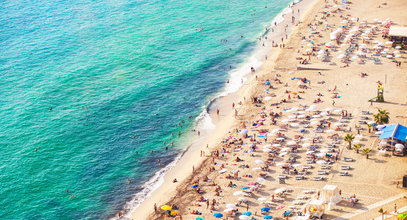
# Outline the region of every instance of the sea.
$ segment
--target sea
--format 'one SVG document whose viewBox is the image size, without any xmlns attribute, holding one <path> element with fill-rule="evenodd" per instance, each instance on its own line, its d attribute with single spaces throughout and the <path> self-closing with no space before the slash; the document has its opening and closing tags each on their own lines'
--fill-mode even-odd
<svg viewBox="0 0 407 220">
<path fill-rule="evenodd" d="M 261 64 L 253 55 L 259 49 L 259 39 L 293 0 L 206 0 L 63 0 L 3 0 L 0 5 L 0 219 L 110 219 L 119 211 L 126 211 L 140 203 L 156 185 L 168 166 L 174 163 L 188 146 L 183 140 L 196 126 L 211 127 L 206 109 L 215 98 L 236 91 L 244 74 L 249 72 L 248 63 Z"/>
</svg>

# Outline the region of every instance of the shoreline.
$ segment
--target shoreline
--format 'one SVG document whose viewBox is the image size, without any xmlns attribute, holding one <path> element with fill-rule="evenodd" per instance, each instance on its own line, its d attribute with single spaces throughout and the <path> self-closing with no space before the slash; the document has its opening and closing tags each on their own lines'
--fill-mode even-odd
<svg viewBox="0 0 407 220">
<path fill-rule="evenodd" d="M 189 143 L 187 149 L 174 161 L 156 173 L 154 177 L 163 170 L 168 170 L 154 183 L 159 185 L 153 188 L 142 202 L 134 208 L 130 208 L 125 217 L 131 219 L 151 219 L 154 209 L 154 204 L 161 205 L 171 200 L 177 193 L 177 187 L 182 186 L 186 180 L 190 179 L 192 175 L 192 166 L 196 170 L 200 168 L 208 158 L 206 157 L 199 157 L 199 151 L 202 150 L 208 153 L 216 148 L 222 139 L 236 124 L 239 120 L 234 118 L 234 112 L 231 107 L 232 103 L 237 103 L 238 101 L 249 97 L 257 85 L 254 75 L 249 70 L 242 76 L 248 78 L 237 90 L 230 93 L 226 91 L 221 91 L 212 101 L 216 104 L 210 106 L 208 114 L 211 120 L 216 127 L 202 132 L 200 137 L 191 132 L 184 143 Z M 274 32 L 267 30 L 261 35 L 262 41 L 267 45 L 265 50 L 259 51 L 267 55 L 267 60 L 264 58 L 256 71 L 255 76 L 261 76 L 267 74 L 266 64 L 274 64 L 282 48 L 270 46 L 273 40 L 282 38 L 287 35 L 283 42 L 289 41 L 291 34 L 303 17 L 307 15 L 312 8 L 319 0 L 303 0 L 293 5 L 293 1 L 285 8 L 269 23 L 268 27 L 275 29 Z M 239 114 L 248 110 L 249 106 L 242 105 L 237 107 Z M 292 25 L 290 19 L 286 18 L 293 11 L 296 25 Z M 249 59 L 256 54 L 256 50 L 261 48 L 261 44 L 259 41 L 253 54 L 246 59 Z M 222 110 L 219 117 L 216 115 L 215 106 Z M 276 27 L 272 25 L 281 17 L 284 18 Z M 177 179 L 178 183 L 172 183 L 173 178 Z M 244 63 L 241 68 L 251 63 Z M 287 9 L 291 9 L 288 13 L 284 13 Z M 287 32 L 283 32 L 287 24 Z M 223 90 L 227 90 L 227 83 Z M 274 40 L 278 43 L 282 40 Z M 199 126 L 199 120 L 195 126 Z M 300 10 L 299 17 L 297 11 Z M 267 40 L 263 39 L 267 35 Z M 229 77 L 234 77 L 231 73 Z M 204 147 L 209 144 L 209 148 Z M 202 141 L 207 138 L 206 142 Z M 166 195 L 163 199 L 162 195 Z M 206 120 L 202 117 L 201 120 Z"/>
</svg>

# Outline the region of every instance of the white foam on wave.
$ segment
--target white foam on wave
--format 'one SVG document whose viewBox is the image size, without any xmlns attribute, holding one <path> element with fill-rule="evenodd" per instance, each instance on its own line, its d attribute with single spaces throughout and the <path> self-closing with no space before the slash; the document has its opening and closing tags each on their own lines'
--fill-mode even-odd
<svg viewBox="0 0 407 220">
<path fill-rule="evenodd" d="M 195 125 L 200 129 L 207 130 L 211 130 L 215 128 L 216 126 L 213 122 L 209 114 L 206 110 L 205 110 L 201 112 L 201 113 L 196 119 L 197 124 Z"/>
<path fill-rule="evenodd" d="M 150 197 L 153 192 L 161 186 L 164 182 L 164 177 L 167 172 L 175 166 L 182 156 L 184 154 L 180 154 L 169 164 L 165 167 L 156 172 L 152 178 L 151 178 L 146 182 L 142 185 L 142 190 L 134 195 L 132 200 L 126 203 L 127 204 L 123 207 L 126 212 L 125 218 L 127 219 L 131 219 L 131 215 L 140 205 L 146 198 Z M 111 219 L 119 219 L 115 217 Z"/>
</svg>

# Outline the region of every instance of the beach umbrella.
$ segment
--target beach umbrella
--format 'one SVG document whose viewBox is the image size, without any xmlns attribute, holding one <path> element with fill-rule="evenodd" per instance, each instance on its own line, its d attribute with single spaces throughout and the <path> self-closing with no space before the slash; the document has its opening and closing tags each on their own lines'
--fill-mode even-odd
<svg viewBox="0 0 407 220">
<path fill-rule="evenodd" d="M 362 139 L 363 137 L 363 135 L 359 134 L 355 136 L 355 139 Z"/>
<path fill-rule="evenodd" d="M 281 147 L 281 144 L 272 144 L 272 147 Z"/>
<path fill-rule="evenodd" d="M 300 119 L 306 118 L 306 115 L 298 115 L 297 117 Z"/>
<path fill-rule="evenodd" d="M 334 109 L 333 112 L 336 113 L 341 113 L 342 111 L 342 109 L 338 108 L 336 109 Z"/>
<path fill-rule="evenodd" d="M 303 142 L 302 147 L 308 147 L 312 145 L 309 143 L 304 143 Z"/>
<path fill-rule="evenodd" d="M 160 208 L 163 210 L 168 211 L 172 209 L 172 207 L 168 205 L 165 205 Z"/>
<path fill-rule="evenodd" d="M 250 189 L 250 187 L 246 186 L 242 187 L 243 191 L 244 190 Z"/>
<path fill-rule="evenodd" d="M 286 123 L 289 122 L 289 119 L 285 119 L 281 120 L 282 123 Z M 272 131 L 276 130 L 279 131 L 279 129 L 275 129 Z"/>
<path fill-rule="evenodd" d="M 279 205 L 279 207 L 278 205 L 276 209 L 280 210 L 284 208 L 286 206 L 282 205 Z"/>
<path fill-rule="evenodd" d="M 323 164 L 327 163 L 323 160 L 319 160 L 315 162 L 318 164 Z"/>
<path fill-rule="evenodd" d="M 287 190 L 285 189 L 287 188 L 279 188 L 275 190 L 274 189 L 274 193 L 282 193 Z"/>
<path fill-rule="evenodd" d="M 204 220 L 204 218 L 197 218 L 194 220 Z"/>
<path fill-rule="evenodd" d="M 393 58 L 393 56 L 391 55 L 387 55 L 386 58 Z"/>
<path fill-rule="evenodd" d="M 236 205 L 234 204 L 226 204 L 226 208 L 231 209 L 236 209 Z"/>
<path fill-rule="evenodd" d="M 240 215 L 239 218 L 241 220 L 248 220 L 251 218 L 249 216 L 245 215 Z"/>
<path fill-rule="evenodd" d="M 383 131 L 378 131 L 374 133 L 378 135 L 384 133 Z"/>
<path fill-rule="evenodd" d="M 257 168 L 254 168 L 251 170 L 256 171 L 260 171 L 262 169 L 259 167 L 255 167 Z"/>
<path fill-rule="evenodd" d="M 394 43 L 392 41 L 388 41 L 384 43 L 388 45 L 390 45 Z"/>
<path fill-rule="evenodd" d="M 286 152 L 292 150 L 290 148 L 286 147 L 285 147 L 281 149 L 282 152 Z"/>
<path fill-rule="evenodd" d="M 271 98 L 273 97 L 268 96 L 263 99 L 266 101 L 273 99 Z"/>
<path fill-rule="evenodd" d="M 403 47 L 399 46 L 396 46 L 395 49 L 401 49 Z"/>
<path fill-rule="evenodd" d="M 223 169 L 218 172 L 221 173 L 221 174 L 227 172 L 227 169 Z"/>
<path fill-rule="evenodd" d="M 227 213 L 233 211 L 233 209 L 232 208 L 228 208 L 222 211 L 225 213 Z"/>
<path fill-rule="evenodd" d="M 396 54 L 399 54 L 401 52 L 397 50 L 392 53 Z"/>
<path fill-rule="evenodd" d="M 270 208 L 268 207 L 263 207 L 262 206 L 261 211 L 266 212 L 270 211 Z"/>
<path fill-rule="evenodd" d="M 271 147 L 271 144 L 267 144 L 263 146 L 263 148 L 267 148 Z"/>
<path fill-rule="evenodd" d="M 335 108 L 329 107 L 328 107 L 323 110 L 325 111 L 331 111 L 335 110 Z"/>
<path fill-rule="evenodd" d="M 320 123 L 317 121 L 311 121 L 310 124 L 313 125 Z"/>
<path fill-rule="evenodd" d="M 265 148 L 267 149 L 263 149 L 263 153 L 264 152 L 268 153 L 272 151 L 271 149 Z"/>
<path fill-rule="evenodd" d="M 312 154 L 316 152 L 314 151 L 310 150 L 305 153 L 307 154 Z"/>
<path fill-rule="evenodd" d="M 302 164 L 296 163 L 297 164 L 292 164 L 293 167 L 297 167 L 302 166 Z"/>
<path fill-rule="evenodd" d="M 337 56 L 338 59 L 342 59 L 346 57 L 345 56 L 344 54 L 341 54 Z"/>
<path fill-rule="evenodd" d="M 259 179 L 258 177 L 256 181 L 260 184 L 264 184 L 265 183 L 265 179 L 261 177 L 259 177 Z"/>
<path fill-rule="evenodd" d="M 286 153 L 288 152 L 283 152 L 278 155 L 281 157 L 282 157 L 288 154 Z"/>
<path fill-rule="evenodd" d="M 239 133 L 242 134 L 244 134 L 242 135 L 248 134 L 248 130 L 246 129 L 243 130 Z"/>
<path fill-rule="evenodd" d="M 398 54 L 394 56 L 397 58 L 399 58 L 403 56 L 399 54 Z"/>
<path fill-rule="evenodd" d="M 272 219 L 274 217 L 272 216 L 267 215 L 262 218 L 264 219 Z"/>
<path fill-rule="evenodd" d="M 237 191 L 232 194 L 235 196 L 241 195 L 245 192 L 242 191 Z"/>
<path fill-rule="evenodd" d="M 318 115 L 323 116 L 325 116 L 330 115 L 326 112 L 322 112 Z"/>
<path fill-rule="evenodd" d="M 328 133 L 331 133 L 335 131 L 331 129 L 330 129 L 325 131 Z"/>
<path fill-rule="evenodd" d="M 243 212 L 242 215 L 251 216 L 253 214 L 251 212 L 247 211 L 245 212 Z"/>
<path fill-rule="evenodd" d="M 191 188 L 196 188 L 200 186 L 196 184 L 194 185 L 192 185 Z"/>
<path fill-rule="evenodd" d="M 286 139 L 282 137 L 278 137 L 280 138 L 276 138 L 276 140 L 280 141 L 284 141 Z"/>
<path fill-rule="evenodd" d="M 241 197 L 240 198 L 239 196 L 238 201 L 242 202 L 246 202 L 247 200 L 247 198 Z"/>
<path fill-rule="evenodd" d="M 256 200 L 261 201 L 266 201 L 267 199 L 268 198 L 261 197 Z"/>
<path fill-rule="evenodd" d="M 262 160 L 255 160 L 254 162 L 257 164 L 264 164 L 264 161 Z"/>
<path fill-rule="evenodd" d="M 384 141 L 384 140 L 379 143 L 379 144 L 383 146 L 387 145 L 387 141 Z"/>
<path fill-rule="evenodd" d="M 294 141 L 291 141 L 287 142 L 287 145 L 294 145 L 298 144 Z"/>
<path fill-rule="evenodd" d="M 222 218 L 223 216 L 223 214 L 221 213 L 215 213 L 212 215 L 216 218 Z"/>
<path fill-rule="evenodd" d="M 319 115 L 313 115 L 312 118 L 321 118 L 323 116 Z"/>
</svg>

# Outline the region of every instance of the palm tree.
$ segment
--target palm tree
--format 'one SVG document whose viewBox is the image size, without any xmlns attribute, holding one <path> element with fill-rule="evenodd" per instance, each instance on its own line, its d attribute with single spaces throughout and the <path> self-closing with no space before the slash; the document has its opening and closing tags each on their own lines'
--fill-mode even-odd
<svg viewBox="0 0 407 220">
<path fill-rule="evenodd" d="M 351 149 L 352 143 L 355 138 L 355 136 L 351 134 L 347 134 L 344 138 L 344 142 L 345 141 L 349 143 L 349 145 L 348 149 Z"/>
<path fill-rule="evenodd" d="M 369 148 L 364 148 L 363 150 L 362 148 L 362 153 L 366 155 L 366 159 L 368 159 L 369 155 L 369 153 L 373 150 Z"/>
<path fill-rule="evenodd" d="M 368 128 L 368 133 L 371 133 L 371 128 L 374 126 L 371 124 L 366 124 Z"/>
<path fill-rule="evenodd" d="M 360 150 L 362 146 L 359 144 L 354 144 L 353 147 L 356 151 L 358 153 L 359 153 L 359 149 Z"/>
<path fill-rule="evenodd" d="M 380 208 L 378 211 L 382 216 L 382 220 L 384 220 L 384 215 L 388 214 L 388 211 L 383 209 L 384 208 Z"/>
<path fill-rule="evenodd" d="M 383 109 L 378 109 L 378 113 L 374 115 L 373 114 L 374 118 L 374 119 L 377 124 L 386 124 L 388 123 L 390 118 L 389 114 L 390 114 L 387 110 Z"/>
</svg>

